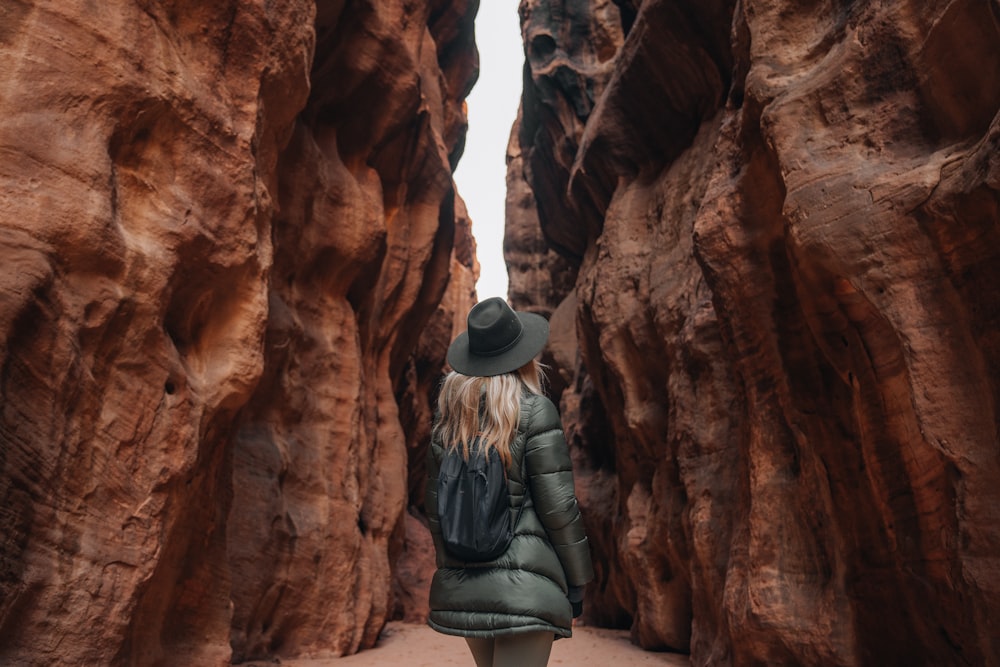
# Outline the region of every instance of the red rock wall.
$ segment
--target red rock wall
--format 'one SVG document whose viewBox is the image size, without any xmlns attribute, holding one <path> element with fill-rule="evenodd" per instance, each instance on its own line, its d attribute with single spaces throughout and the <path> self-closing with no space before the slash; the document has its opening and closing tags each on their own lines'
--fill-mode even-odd
<svg viewBox="0 0 1000 667">
<path fill-rule="evenodd" d="M 12 2 L 0 6 L 0 472 L 0 664 L 34 665 L 163 664 L 220 665 L 246 658 L 351 652 L 371 645 L 394 608 L 391 573 L 404 553 L 409 453 L 420 449 L 428 427 L 427 392 L 440 371 L 454 319 L 471 304 L 476 266 L 468 223 L 450 177 L 466 132 L 463 100 L 476 74 L 471 2 L 305 2 Z"/>
<path fill-rule="evenodd" d="M 978 1 L 877 3 L 762 0 L 573 2 L 526 0 L 521 5 L 529 80 L 510 148 L 507 253 L 516 305 L 553 313 L 552 360 L 564 416 L 574 447 L 599 574 L 586 603 L 590 621 L 630 627 L 641 646 L 690 651 L 693 664 L 951 665 L 1000 663 L 1000 444 L 1000 338 L 1000 8 Z"/>
</svg>

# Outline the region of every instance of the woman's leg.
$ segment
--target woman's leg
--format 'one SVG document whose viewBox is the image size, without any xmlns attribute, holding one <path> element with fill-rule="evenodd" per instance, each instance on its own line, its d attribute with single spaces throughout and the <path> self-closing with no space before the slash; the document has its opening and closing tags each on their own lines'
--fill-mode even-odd
<svg viewBox="0 0 1000 667">
<path fill-rule="evenodd" d="M 550 632 L 531 632 L 499 637 L 494 640 L 492 667 L 546 667 L 554 638 L 554 634 Z"/>
<path fill-rule="evenodd" d="M 466 641 L 471 651 L 477 667 L 493 667 L 494 653 L 494 639 L 472 638 L 467 637 Z"/>
</svg>

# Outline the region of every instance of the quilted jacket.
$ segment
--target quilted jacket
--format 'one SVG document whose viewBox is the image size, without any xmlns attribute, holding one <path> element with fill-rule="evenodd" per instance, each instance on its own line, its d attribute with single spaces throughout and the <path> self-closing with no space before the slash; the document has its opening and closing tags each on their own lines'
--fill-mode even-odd
<svg viewBox="0 0 1000 667">
<path fill-rule="evenodd" d="M 431 583 L 429 625 L 440 632 L 468 637 L 488 637 L 530 631 L 550 631 L 561 637 L 571 637 L 572 608 L 567 597 L 568 586 L 582 586 L 594 577 L 588 542 L 574 491 L 572 467 L 557 408 L 544 396 L 529 394 L 522 399 L 519 430 L 511 446 L 513 462 L 508 473 L 512 520 L 520 514 L 509 550 L 496 560 L 484 563 L 467 563 L 454 559 L 444 549 L 437 512 L 437 476 L 445 445 L 435 436 L 428 453 L 425 505 L 436 550 L 437 570 Z"/>
</svg>

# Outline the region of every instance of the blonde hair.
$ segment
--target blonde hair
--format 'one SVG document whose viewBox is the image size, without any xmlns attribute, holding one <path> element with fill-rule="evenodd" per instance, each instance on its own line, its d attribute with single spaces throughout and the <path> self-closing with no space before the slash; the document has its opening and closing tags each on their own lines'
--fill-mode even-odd
<svg viewBox="0 0 1000 667">
<path fill-rule="evenodd" d="M 435 435 L 439 434 L 446 449 L 461 448 L 463 458 L 468 459 L 472 442 L 478 436 L 485 446 L 496 448 L 505 466 L 509 468 L 512 462 L 510 445 L 516 434 L 520 419 L 520 400 L 526 390 L 541 395 L 544 378 L 543 365 L 533 360 L 514 371 L 490 377 L 468 376 L 451 371 L 444 379 L 438 400 L 439 417 L 435 429 Z"/>
</svg>

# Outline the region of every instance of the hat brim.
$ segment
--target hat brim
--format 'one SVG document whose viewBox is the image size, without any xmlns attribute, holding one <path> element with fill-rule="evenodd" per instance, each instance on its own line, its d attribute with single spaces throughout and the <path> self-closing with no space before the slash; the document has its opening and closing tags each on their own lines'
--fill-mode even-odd
<svg viewBox="0 0 1000 667">
<path fill-rule="evenodd" d="M 449 347 L 447 360 L 452 369 L 458 373 L 471 376 L 489 377 L 514 371 L 531 361 L 545 346 L 549 333 L 549 324 L 545 318 L 534 313 L 522 312 L 515 312 L 522 324 L 522 336 L 513 347 L 496 356 L 485 356 L 471 353 L 467 331 L 459 334 Z"/>
</svg>

